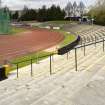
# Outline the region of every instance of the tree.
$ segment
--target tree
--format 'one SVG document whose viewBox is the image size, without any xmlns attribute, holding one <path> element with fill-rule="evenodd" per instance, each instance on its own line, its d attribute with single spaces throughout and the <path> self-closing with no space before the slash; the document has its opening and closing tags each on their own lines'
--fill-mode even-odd
<svg viewBox="0 0 105 105">
<path fill-rule="evenodd" d="M 61 10 L 60 6 L 58 6 L 52 5 L 51 8 L 48 9 L 48 14 L 49 20 L 63 20 L 65 15 L 65 14 L 64 10 Z"/>
<path fill-rule="evenodd" d="M 43 9 L 39 9 L 38 11 L 37 20 L 40 21 L 46 21 L 47 19 L 47 12 L 45 4 L 42 8 Z"/>
<path fill-rule="evenodd" d="M 96 24 L 105 25 L 105 0 L 97 0 L 97 4 L 96 2 L 95 6 L 92 7 L 89 12 L 88 15 L 92 17 L 90 18 L 94 18 L 95 20 L 95 22 Z"/>
<path fill-rule="evenodd" d="M 76 17 L 77 15 L 78 7 L 76 1 L 73 3 L 73 16 Z"/>
<path fill-rule="evenodd" d="M 41 21 L 46 21 L 59 20 L 63 20 L 65 15 L 65 11 L 60 8 L 60 6 L 57 6 L 53 5 L 49 8 L 47 9 L 45 5 L 43 7 L 37 10 L 31 9 L 29 9 L 26 7 L 25 6 L 22 12 L 21 17 L 20 16 L 19 20 L 24 21 L 34 20 Z"/>
<path fill-rule="evenodd" d="M 83 16 L 85 7 L 84 3 L 82 1 L 79 3 L 78 10 L 80 14 L 80 16 Z"/>
<path fill-rule="evenodd" d="M 19 14 L 17 10 L 14 14 L 13 13 L 11 17 L 13 20 L 17 20 L 19 18 Z"/>
<path fill-rule="evenodd" d="M 65 8 L 66 16 L 67 17 L 71 17 L 73 13 L 73 6 L 70 1 Z"/>
<path fill-rule="evenodd" d="M 20 17 L 19 20 L 23 21 L 27 21 L 36 20 L 37 18 L 37 14 L 36 10 L 32 9 L 28 9 L 25 5 L 24 8 Z"/>
</svg>

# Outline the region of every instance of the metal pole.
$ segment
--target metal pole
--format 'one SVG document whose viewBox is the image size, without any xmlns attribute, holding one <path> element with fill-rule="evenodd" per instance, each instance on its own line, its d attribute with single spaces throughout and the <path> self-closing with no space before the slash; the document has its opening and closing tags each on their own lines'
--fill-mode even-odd
<svg viewBox="0 0 105 105">
<path fill-rule="evenodd" d="M 17 79 L 19 76 L 19 64 L 17 62 Z"/>
<path fill-rule="evenodd" d="M 81 37 L 81 47 L 83 43 L 83 42 Z M 82 51 L 82 46 L 81 49 Z"/>
<path fill-rule="evenodd" d="M 50 75 L 52 75 L 52 65 L 51 54 L 50 57 Z"/>
<path fill-rule="evenodd" d="M 84 42 L 84 57 L 86 54 L 86 47 Z"/>
<path fill-rule="evenodd" d="M 37 55 L 37 64 L 39 64 L 38 56 L 38 52 Z"/>
<path fill-rule="evenodd" d="M 52 54 L 52 60 L 54 63 L 54 54 Z"/>
<path fill-rule="evenodd" d="M 31 58 L 31 76 L 33 76 L 33 70 L 32 63 L 33 63 Z"/>
<path fill-rule="evenodd" d="M 75 47 L 75 69 L 77 72 L 77 49 Z"/>
<path fill-rule="evenodd" d="M 67 61 L 69 58 L 69 53 L 67 51 Z"/>
<path fill-rule="evenodd" d="M 95 48 L 96 46 L 96 35 L 95 37 Z"/>
<path fill-rule="evenodd" d="M 103 51 L 104 53 L 104 48 L 105 44 L 104 41 L 104 37 L 103 40 Z"/>
<path fill-rule="evenodd" d="M 82 37 L 81 39 L 81 47 L 82 45 Z"/>
</svg>

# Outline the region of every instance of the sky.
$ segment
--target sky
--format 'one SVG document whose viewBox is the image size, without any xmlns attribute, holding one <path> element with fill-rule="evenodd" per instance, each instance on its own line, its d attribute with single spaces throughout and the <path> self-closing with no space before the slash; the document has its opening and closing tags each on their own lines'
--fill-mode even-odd
<svg viewBox="0 0 105 105">
<path fill-rule="evenodd" d="M 94 4 L 96 0 L 2 0 L 2 6 L 7 6 L 8 7 L 12 10 L 19 10 L 23 9 L 24 5 L 25 5 L 29 8 L 36 8 L 34 9 L 40 8 L 44 5 L 47 5 L 45 6 L 49 7 L 53 4 L 60 5 L 63 9 L 65 7 L 68 2 L 69 1 L 74 2 L 74 1 L 78 2 L 83 1 L 85 5 L 89 7 L 90 5 Z"/>
</svg>

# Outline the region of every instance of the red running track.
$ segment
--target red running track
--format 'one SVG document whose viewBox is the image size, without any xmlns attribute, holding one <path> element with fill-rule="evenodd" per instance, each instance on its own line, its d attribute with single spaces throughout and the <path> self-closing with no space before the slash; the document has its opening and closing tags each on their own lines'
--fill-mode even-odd
<svg viewBox="0 0 105 105">
<path fill-rule="evenodd" d="M 45 29 L 36 29 L 34 30 L 30 30 L 23 33 L 22 33 L 15 35 L 0 35 L 0 62 L 4 60 L 10 60 L 15 58 L 21 56 L 31 53 L 39 51 L 44 50 L 51 47 L 56 45 L 61 42 L 64 38 L 65 37 L 61 34 L 57 32 L 53 32 Z"/>
</svg>

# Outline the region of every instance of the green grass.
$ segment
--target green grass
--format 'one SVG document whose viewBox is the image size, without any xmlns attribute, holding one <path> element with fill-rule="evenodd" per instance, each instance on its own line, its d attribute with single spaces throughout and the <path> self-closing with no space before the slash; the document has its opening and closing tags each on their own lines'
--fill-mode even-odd
<svg viewBox="0 0 105 105">
<path fill-rule="evenodd" d="M 18 33 L 25 32 L 27 30 L 23 28 L 11 27 L 10 33 L 8 34 L 14 35 Z"/>
<path fill-rule="evenodd" d="M 75 35 L 68 33 L 64 31 L 60 31 L 60 34 L 61 32 L 64 36 L 64 40 L 60 43 L 60 47 L 63 47 L 71 43 L 76 40 L 77 37 Z"/>
<path fill-rule="evenodd" d="M 64 39 L 59 45 L 60 49 L 61 48 L 71 43 L 76 40 L 77 36 L 74 35 L 70 33 L 68 33 L 63 30 L 51 30 L 53 31 L 61 33 L 64 37 Z"/>
<path fill-rule="evenodd" d="M 31 64 L 31 59 L 34 59 L 32 61 L 33 63 L 37 63 L 37 62 L 46 58 L 49 57 L 50 54 L 53 54 L 51 52 L 47 52 L 41 51 L 41 52 L 29 54 L 21 57 L 15 58 L 12 62 L 12 64 L 16 64 L 19 63 L 19 68 L 21 68 Z M 11 70 L 15 70 L 16 69 L 16 65 L 14 65 Z"/>
</svg>

